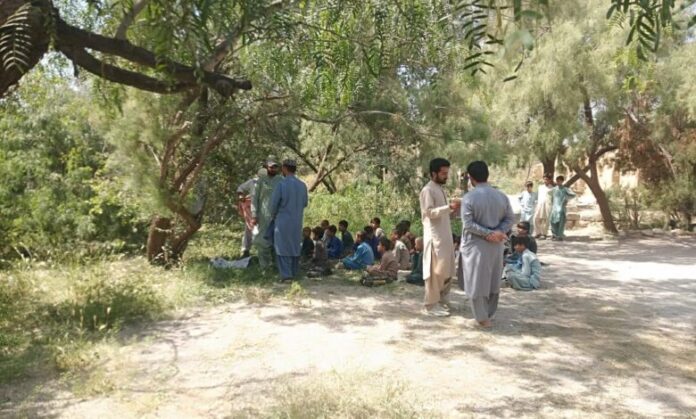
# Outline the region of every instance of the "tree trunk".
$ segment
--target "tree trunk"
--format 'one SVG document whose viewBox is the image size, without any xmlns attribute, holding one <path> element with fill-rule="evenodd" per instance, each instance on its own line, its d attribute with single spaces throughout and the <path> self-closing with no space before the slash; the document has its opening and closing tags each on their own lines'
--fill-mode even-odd
<svg viewBox="0 0 696 419">
<path fill-rule="evenodd" d="M 169 236 L 170 237 L 172 224 L 171 219 L 166 217 L 154 216 L 151 223 L 148 236 L 147 245 L 147 258 L 151 263 L 162 264 L 167 263 L 169 256 L 166 247 Z"/>
<path fill-rule="evenodd" d="M 555 155 L 552 157 L 547 157 L 543 159 L 542 158 L 543 171 L 543 175 L 550 174 L 552 178 L 553 178 L 555 171 L 555 165 L 556 157 Z"/>
<path fill-rule="evenodd" d="M 601 187 L 599 180 L 596 162 L 590 162 L 590 168 L 591 176 L 587 176 L 586 172 L 581 172 L 580 169 L 576 169 L 576 171 L 589 187 L 595 198 L 599 207 L 605 231 L 612 233 L 617 233 L 618 231 L 613 219 L 607 195 Z"/>
</svg>

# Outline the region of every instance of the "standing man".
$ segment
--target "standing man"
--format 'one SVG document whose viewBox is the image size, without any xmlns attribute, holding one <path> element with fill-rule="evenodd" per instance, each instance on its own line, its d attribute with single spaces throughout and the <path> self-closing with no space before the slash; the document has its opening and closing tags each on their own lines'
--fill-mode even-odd
<svg viewBox="0 0 696 419">
<path fill-rule="evenodd" d="M 461 278 L 475 318 L 475 325 L 486 328 L 492 326 L 491 319 L 496 312 L 499 296 L 503 265 L 504 242 L 513 222 L 514 215 L 509 200 L 505 194 L 487 184 L 489 173 L 487 165 L 482 161 L 474 161 L 466 168 L 474 189 L 465 194 L 461 206 L 461 215 L 463 228 L 461 243 L 461 262 L 460 266 Z"/>
<path fill-rule="evenodd" d="M 535 237 L 539 238 L 540 237 L 546 238 L 549 230 L 549 220 L 552 204 L 552 188 L 554 187 L 551 175 L 547 173 L 543 177 L 544 184 L 540 185 L 538 189 L 537 204 L 534 216 L 534 223 L 532 228 L 536 233 Z"/>
<path fill-rule="evenodd" d="M 534 213 L 535 208 L 537 199 L 537 194 L 533 190 L 534 182 L 528 181 L 525 185 L 526 190 L 518 197 L 521 208 L 520 222 L 527 222 L 531 223 L 533 221 Z M 530 227 L 529 235 L 533 233 L 532 228 L 534 227 Z"/>
<path fill-rule="evenodd" d="M 287 159 L 283 162 L 281 171 L 285 177 L 273 191 L 270 206 L 275 223 L 273 240 L 281 281 L 293 280 L 298 272 L 301 249 L 303 218 L 304 209 L 308 204 L 308 192 L 305 183 L 295 177 L 296 167 L 296 161 Z"/>
<path fill-rule="evenodd" d="M 254 237 L 253 242 L 256 247 L 261 268 L 267 268 L 273 264 L 272 246 L 269 240 L 264 237 L 272 220 L 271 201 L 271 196 L 275 188 L 282 180 L 278 174 L 279 166 L 274 156 L 269 156 L 265 164 L 266 172 L 266 176 L 260 178 L 257 182 L 255 190 L 253 195 L 251 208 L 253 220 L 253 225 L 258 226 L 258 234 Z"/>
<path fill-rule="evenodd" d="M 449 293 L 452 279 L 455 273 L 454 246 L 450 221 L 450 214 L 460 208 L 460 201 L 458 200 L 448 203 L 447 195 L 443 187 L 448 179 L 450 162 L 442 158 L 434 158 L 429 165 L 429 172 L 431 180 L 424 186 L 420 193 L 420 205 L 423 228 L 423 279 L 425 283 L 424 314 L 442 317 L 449 315 Z"/>
<path fill-rule="evenodd" d="M 552 234 L 552 240 L 563 240 L 566 221 L 566 206 L 568 201 L 577 195 L 571 190 L 563 185 L 565 180 L 563 176 L 557 176 L 556 181 L 556 186 L 552 190 L 553 200 L 550 218 Z"/>
<path fill-rule="evenodd" d="M 254 226 L 252 212 L 251 213 L 252 199 L 255 188 L 259 178 L 266 175 L 264 168 L 258 170 L 256 176 L 242 183 L 236 190 L 238 199 L 237 202 L 237 208 L 240 216 L 242 216 L 245 222 L 245 230 L 242 239 L 242 257 L 244 258 L 249 256 L 252 243 Z"/>
</svg>

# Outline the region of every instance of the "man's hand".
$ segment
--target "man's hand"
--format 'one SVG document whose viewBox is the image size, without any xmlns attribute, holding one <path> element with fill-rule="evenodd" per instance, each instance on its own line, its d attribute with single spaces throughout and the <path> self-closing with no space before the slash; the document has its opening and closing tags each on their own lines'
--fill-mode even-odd
<svg viewBox="0 0 696 419">
<path fill-rule="evenodd" d="M 461 200 L 459 199 L 452 199 L 449 205 L 452 210 L 455 211 L 459 210 L 461 207 Z"/>
<path fill-rule="evenodd" d="M 251 222 L 252 226 L 256 226 L 258 223 L 258 219 L 257 217 L 253 217 Z"/>
<path fill-rule="evenodd" d="M 494 231 L 484 238 L 488 241 L 496 243 L 500 243 L 504 241 L 507 237 L 507 235 L 501 231 Z"/>
</svg>

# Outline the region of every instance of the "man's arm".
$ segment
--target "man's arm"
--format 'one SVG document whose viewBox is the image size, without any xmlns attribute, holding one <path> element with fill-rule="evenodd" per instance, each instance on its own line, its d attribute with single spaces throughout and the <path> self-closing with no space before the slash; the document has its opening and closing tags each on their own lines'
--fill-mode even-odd
<svg viewBox="0 0 696 419">
<path fill-rule="evenodd" d="M 505 215 L 503 219 L 499 224 L 496 229 L 504 233 L 506 233 L 511 230 L 512 225 L 514 221 L 514 215 L 509 199 L 505 195 L 501 193 L 505 200 L 506 206 Z"/>
<path fill-rule="evenodd" d="M 252 193 L 251 207 L 251 211 L 252 217 L 255 221 L 258 217 L 258 212 L 260 207 L 259 198 L 260 193 L 259 192 L 261 188 L 261 180 L 259 180 L 253 194 Z"/>
<path fill-rule="evenodd" d="M 420 199 L 421 213 L 423 218 L 436 219 L 440 218 L 444 215 L 449 215 L 452 210 L 452 204 L 436 207 L 434 201 L 433 197 L 429 190 L 424 189 L 420 195 Z"/>
<path fill-rule="evenodd" d="M 464 230 L 469 232 L 475 235 L 486 238 L 488 236 L 494 231 L 475 222 L 474 220 L 473 215 L 474 210 L 473 208 L 473 204 L 470 199 L 465 196 L 461 206 L 461 217 Z"/>
</svg>

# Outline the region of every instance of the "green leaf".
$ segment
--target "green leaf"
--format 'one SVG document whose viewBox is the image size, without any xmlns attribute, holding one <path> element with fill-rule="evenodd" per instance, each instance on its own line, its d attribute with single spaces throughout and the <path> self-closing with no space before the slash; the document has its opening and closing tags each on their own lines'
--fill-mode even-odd
<svg viewBox="0 0 696 419">
<path fill-rule="evenodd" d="M 524 18 L 528 18 L 538 20 L 543 19 L 544 15 L 536 11 L 532 10 L 524 10 L 519 14 Z"/>
</svg>

